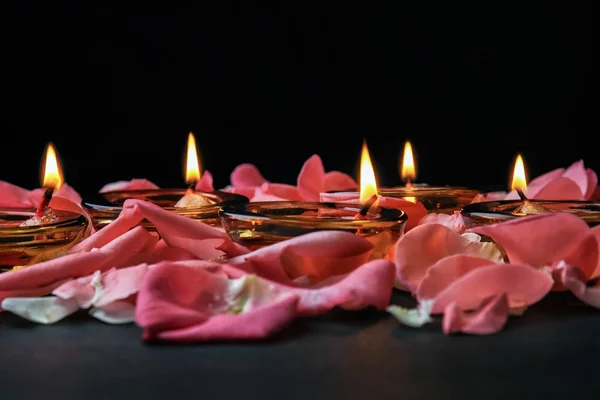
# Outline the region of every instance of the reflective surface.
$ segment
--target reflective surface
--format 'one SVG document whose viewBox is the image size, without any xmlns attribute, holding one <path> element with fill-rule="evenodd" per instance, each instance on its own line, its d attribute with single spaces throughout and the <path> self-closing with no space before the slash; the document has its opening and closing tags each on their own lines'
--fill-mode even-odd
<svg viewBox="0 0 600 400">
<path fill-rule="evenodd" d="M 400 210 L 384 207 L 372 207 L 366 215 L 357 218 L 357 214 L 361 211 L 360 205 L 356 204 L 283 201 L 250 203 L 224 207 L 220 214 L 224 228 L 234 241 L 252 249 L 258 248 L 307 233 L 325 230 L 340 230 L 363 236 L 375 244 L 377 253 L 386 253 L 389 249 L 403 234 L 407 218 L 406 214 Z"/>
<path fill-rule="evenodd" d="M 5 271 L 15 267 L 24 266 L 47 259 L 55 252 L 74 244 L 83 238 L 88 224 L 87 220 L 83 215 L 61 210 L 54 210 L 58 221 L 34 226 L 19 226 L 25 221 L 35 215 L 35 209 L 9 208 L 0 208 L 0 271 Z"/>
<path fill-rule="evenodd" d="M 462 209 L 461 214 L 467 226 L 468 227 L 499 222 L 530 215 L 519 211 L 523 209 L 523 200 L 504 200 L 502 201 L 493 201 L 474 203 L 466 206 Z M 578 216 L 587 222 L 591 226 L 595 226 L 600 224 L 600 202 L 596 201 L 559 201 L 527 200 L 533 205 L 542 207 L 549 212 L 567 212 Z"/>
<path fill-rule="evenodd" d="M 189 207 L 174 207 L 177 202 L 186 194 L 186 189 L 158 189 L 154 190 L 118 191 L 102 193 L 105 198 L 114 205 L 110 206 L 84 203 L 84 208 L 89 212 L 93 219 L 95 228 L 100 229 L 116 219 L 122 210 L 121 206 L 128 199 L 137 199 L 147 201 L 158 205 L 165 209 L 172 211 L 180 215 L 195 219 L 212 226 L 220 226 L 221 222 L 218 212 L 222 206 L 244 203 L 248 202 L 248 198 L 244 196 L 220 191 L 208 192 L 195 191 L 208 199 L 211 203 L 210 205 Z M 153 225 L 147 221 L 143 221 L 141 225 L 148 229 L 153 230 Z"/>
</svg>

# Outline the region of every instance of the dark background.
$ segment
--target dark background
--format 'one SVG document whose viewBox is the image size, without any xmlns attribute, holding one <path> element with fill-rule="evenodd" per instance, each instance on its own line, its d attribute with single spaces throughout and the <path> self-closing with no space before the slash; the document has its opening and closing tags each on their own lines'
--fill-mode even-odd
<svg viewBox="0 0 600 400">
<path fill-rule="evenodd" d="M 216 187 L 228 185 L 230 171 L 241 162 L 254 162 L 270 181 L 294 183 L 302 163 L 313 153 L 320 154 L 327 169 L 337 169 L 357 176 L 361 141 L 366 138 L 382 185 L 399 184 L 399 156 L 406 138 L 413 141 L 418 159 L 418 182 L 506 188 L 515 154 L 522 151 L 531 177 L 583 158 L 588 166 L 600 171 L 596 148 L 588 142 L 598 133 L 598 120 L 591 110 L 598 103 L 593 68 L 592 3 L 559 1 L 512 5 L 507 2 L 475 2 L 471 4 L 381 4 L 339 5 L 293 3 L 271 7 L 228 3 L 178 10 L 179 17 L 117 17 L 116 10 L 88 8 L 78 3 L 33 9 L 24 4 L 0 26 L 2 37 L 2 87 L 0 179 L 31 188 L 39 185 L 39 165 L 46 142 L 53 140 L 62 159 L 66 180 L 87 198 L 94 195 L 105 182 L 144 176 L 162 186 L 183 186 L 183 154 L 188 130 L 196 133 L 204 167 L 214 174 Z"/>
</svg>

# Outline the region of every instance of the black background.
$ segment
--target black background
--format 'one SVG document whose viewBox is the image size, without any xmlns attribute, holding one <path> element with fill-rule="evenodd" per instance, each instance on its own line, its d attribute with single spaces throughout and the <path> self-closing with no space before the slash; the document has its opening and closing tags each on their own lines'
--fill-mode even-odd
<svg viewBox="0 0 600 400">
<path fill-rule="evenodd" d="M 322 156 L 326 169 L 337 169 L 357 176 L 361 141 L 366 138 L 382 185 L 400 184 L 398 163 L 404 140 L 411 139 L 417 153 L 420 183 L 506 187 L 515 154 L 522 151 L 531 177 L 583 158 L 588 166 L 600 171 L 596 148 L 589 143 L 598 132 L 598 121 L 592 111 L 597 99 L 593 68 L 592 3 L 559 1 L 512 5 L 507 2 L 483 2 L 444 4 L 420 2 L 333 4 L 294 2 L 267 7 L 245 2 L 198 5 L 169 17 L 118 17 L 116 10 L 73 4 L 33 8 L 22 4 L 13 17 L 9 13 L 0 28 L 2 36 L 2 87 L 0 179 L 31 188 L 39 185 L 39 165 L 46 142 L 53 140 L 62 159 L 66 180 L 86 197 L 93 196 L 102 185 L 115 180 L 145 177 L 162 186 L 183 186 L 183 155 L 188 130 L 196 133 L 204 167 L 214 174 L 216 187 L 228 185 L 230 171 L 241 162 L 254 162 L 270 181 L 294 183 L 302 163 L 315 152 Z"/>
</svg>

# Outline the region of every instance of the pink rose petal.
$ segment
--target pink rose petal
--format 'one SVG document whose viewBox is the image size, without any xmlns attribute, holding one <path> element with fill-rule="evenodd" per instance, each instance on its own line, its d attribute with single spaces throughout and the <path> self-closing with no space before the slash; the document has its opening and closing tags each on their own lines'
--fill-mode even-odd
<svg viewBox="0 0 600 400">
<path fill-rule="evenodd" d="M 353 178 L 346 174 L 339 171 L 331 171 L 326 173 L 325 174 L 325 179 L 324 190 L 325 192 L 346 190 L 351 189 L 355 189 L 359 187 L 357 183 Z"/>
<path fill-rule="evenodd" d="M 418 224 L 419 225 L 434 223 L 443 225 L 460 234 L 465 233 L 466 230 L 466 226 L 462 217 L 459 211 L 455 211 L 454 213 L 450 215 L 437 213 L 432 213 L 428 214 L 419 221 Z"/>
<path fill-rule="evenodd" d="M 560 279 L 563 285 L 567 288 L 578 298 L 585 303 L 596 308 L 600 308 L 600 281 L 597 277 L 592 281 L 588 281 L 584 273 L 579 268 L 565 265 L 560 270 Z"/>
<path fill-rule="evenodd" d="M 285 184 L 265 183 L 256 189 L 255 196 L 252 201 L 274 201 L 272 200 L 263 200 L 269 198 L 274 198 L 279 199 L 276 201 L 283 201 L 287 200 L 296 201 L 301 201 L 302 199 L 298 189 L 294 186 Z"/>
<path fill-rule="evenodd" d="M 520 218 L 500 223 L 480 226 L 472 228 L 472 232 L 488 236 L 504 248 L 511 263 L 521 263 L 530 265 L 537 268 L 549 265 L 562 260 L 566 261 L 570 265 L 575 265 L 582 269 L 587 277 L 591 276 L 597 267 L 599 254 L 597 241 L 593 240 L 594 235 L 584 221 L 575 215 L 564 213 L 549 213 Z"/>
<path fill-rule="evenodd" d="M 537 177 L 528 183 L 526 192 L 525 194 L 530 198 L 534 199 L 541 189 L 543 189 L 549 182 L 562 176 L 565 171 L 565 168 L 559 168 L 546 173 Z"/>
<path fill-rule="evenodd" d="M 492 265 L 480 267 L 473 270 L 452 283 L 436 296 L 432 310 L 433 314 L 443 313 L 450 304 L 455 303 L 458 308 L 465 311 L 476 310 L 485 299 L 505 293 L 508 297 L 510 307 L 520 307 L 533 304 L 542 299 L 551 289 L 554 283 L 550 275 L 525 265 L 497 263 Z"/>
<path fill-rule="evenodd" d="M 531 196 L 532 199 L 545 200 L 584 200 L 584 192 L 582 192 L 579 185 L 571 179 L 564 177 L 558 177 L 547 184 L 542 188 L 539 191 L 535 196 Z"/>
<path fill-rule="evenodd" d="M 232 172 L 230 178 L 231 183 L 234 188 L 252 188 L 260 186 L 264 183 L 267 182 L 258 169 L 252 164 L 246 164 L 239 164 Z"/>
<path fill-rule="evenodd" d="M 458 254 L 464 254 L 488 258 L 495 262 L 503 259 L 494 244 L 474 242 L 467 238 L 442 225 L 436 224 L 426 224 L 418 226 L 406 234 L 397 242 L 395 263 L 397 267 L 397 278 L 399 282 L 412 292 L 414 292 L 425 276 L 430 267 L 443 258 Z"/>
<path fill-rule="evenodd" d="M 477 268 L 494 264 L 494 262 L 487 259 L 463 254 L 451 255 L 440 260 L 429 268 L 417 289 L 416 293 L 418 300 L 433 299 L 448 286 L 468 273 Z"/>
<path fill-rule="evenodd" d="M 199 182 L 196 184 L 195 189 L 199 191 L 209 192 L 213 192 L 214 190 L 213 182 L 213 178 L 212 174 L 208 171 L 204 171 Z"/>
<path fill-rule="evenodd" d="M 320 157 L 315 154 L 308 159 L 304 164 L 297 178 L 297 184 L 298 190 L 303 199 L 307 201 L 319 201 L 319 193 L 325 191 L 325 172 L 323 164 Z"/>
<path fill-rule="evenodd" d="M 120 181 L 109 183 L 105 185 L 100 189 L 99 193 L 102 193 L 116 191 L 142 190 L 149 190 L 160 189 L 157 185 L 146 179 L 133 179 L 129 181 Z"/>
<path fill-rule="evenodd" d="M 502 329 L 508 319 L 509 311 L 508 299 L 505 293 L 484 300 L 477 310 L 471 313 L 465 313 L 454 303 L 450 303 L 444 311 L 443 326 L 443 330 L 445 334 L 460 332 L 483 335 L 495 333 Z"/>
<path fill-rule="evenodd" d="M 585 194 L 585 199 L 588 200 L 593 199 L 593 197 L 595 192 L 598 188 L 598 177 L 594 170 L 590 170 L 592 169 L 587 169 L 587 173 L 588 185 Z"/>
<path fill-rule="evenodd" d="M 300 276 L 306 276 L 315 281 L 321 280 L 333 275 L 337 275 L 351 271 L 367 261 L 373 248 L 372 244 L 362 237 L 341 231 L 319 231 L 303 235 L 259 249 L 253 252 L 229 259 L 228 264 L 247 270 L 274 281 L 288 284 Z"/>
</svg>

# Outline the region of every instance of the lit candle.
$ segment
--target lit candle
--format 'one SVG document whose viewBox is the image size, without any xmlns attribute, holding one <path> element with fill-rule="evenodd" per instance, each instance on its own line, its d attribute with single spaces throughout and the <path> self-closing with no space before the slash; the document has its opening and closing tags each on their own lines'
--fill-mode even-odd
<svg viewBox="0 0 600 400">
<path fill-rule="evenodd" d="M 34 218 L 39 219 L 43 219 L 49 222 L 54 222 L 57 218 L 49 206 L 49 204 L 52 198 L 54 191 L 59 189 L 63 182 L 62 172 L 58 162 L 56 152 L 51 142 L 49 143 L 46 150 L 43 172 L 42 186 L 45 190 L 41 201 L 36 211 Z"/>
</svg>

